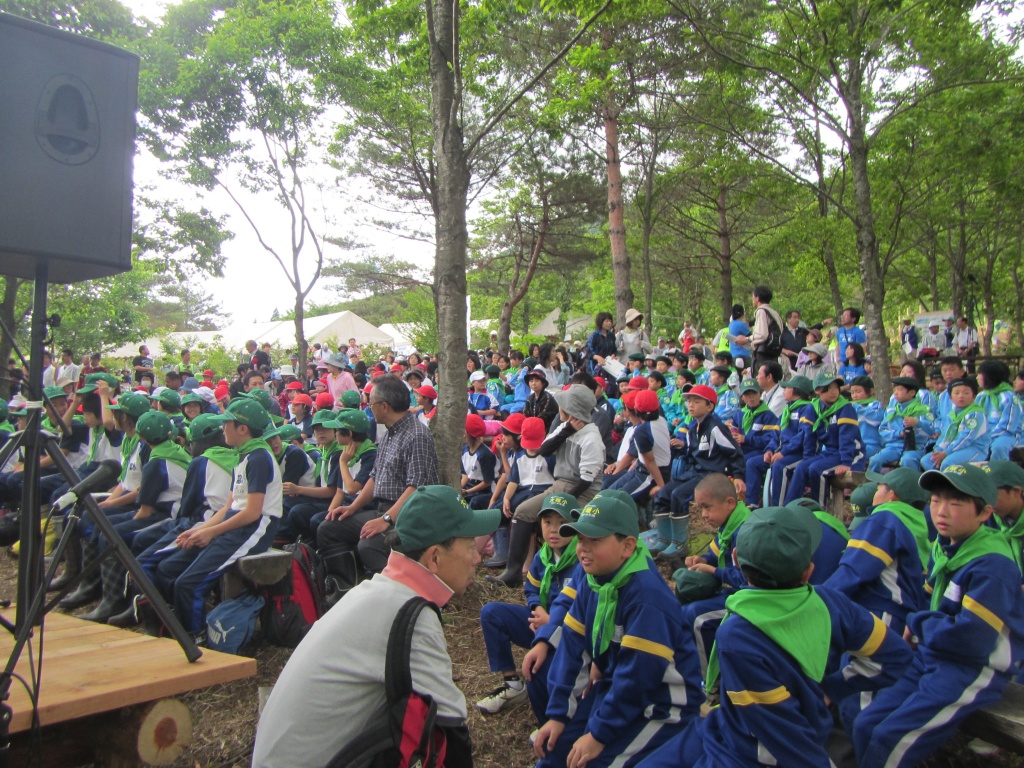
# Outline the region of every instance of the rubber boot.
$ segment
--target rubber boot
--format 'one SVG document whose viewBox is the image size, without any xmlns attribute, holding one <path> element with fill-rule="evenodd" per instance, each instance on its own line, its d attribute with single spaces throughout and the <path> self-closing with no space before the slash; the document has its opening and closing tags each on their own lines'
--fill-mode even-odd
<svg viewBox="0 0 1024 768">
<path fill-rule="evenodd" d="M 685 558 L 689 553 L 688 544 L 689 517 L 682 517 L 680 518 L 669 518 L 670 522 L 670 527 L 672 540 L 670 546 L 661 551 L 657 558 L 660 560 L 669 560 L 681 558 Z"/>
<path fill-rule="evenodd" d="M 108 619 L 117 614 L 121 614 L 130 604 L 127 598 L 120 596 L 110 597 L 105 594 L 98 606 L 90 612 L 78 615 L 76 617 L 84 620 L 102 623 L 106 623 Z"/>
<path fill-rule="evenodd" d="M 69 541 L 64 551 L 64 569 L 61 575 L 55 578 L 48 587 L 46 591 L 57 591 L 61 589 L 81 572 L 82 564 L 82 557 L 81 540 L 77 536 Z"/>
<path fill-rule="evenodd" d="M 500 525 L 493 535 L 494 551 L 493 556 L 482 564 L 485 567 L 491 568 L 506 567 L 509 549 L 509 527 Z"/>
<path fill-rule="evenodd" d="M 659 553 L 671 545 L 671 518 L 666 515 L 664 516 L 657 516 L 655 520 L 657 527 L 657 540 L 652 544 L 648 545 L 648 549 L 655 558 Z"/>
<path fill-rule="evenodd" d="M 523 581 L 522 569 L 528 555 L 534 531 L 534 525 L 513 518 L 510 527 L 508 556 L 505 570 L 501 575 L 494 577 L 489 575 L 485 578 L 490 582 L 500 584 L 512 588 L 517 588 L 521 586 Z"/>
<path fill-rule="evenodd" d="M 88 578 L 80 583 L 76 591 L 68 595 L 60 601 L 58 606 L 66 610 L 73 610 L 84 606 L 102 596 L 102 587 L 101 574 L 97 571 Z"/>
<path fill-rule="evenodd" d="M 56 527 L 52 520 L 48 526 L 45 518 L 40 521 L 40 530 L 44 535 L 44 556 L 50 556 L 56 543 Z M 20 541 L 14 543 L 10 548 L 11 555 L 16 558 L 19 556 L 20 548 Z"/>
<path fill-rule="evenodd" d="M 129 585 L 127 598 L 128 603 L 126 609 L 120 613 L 116 613 L 110 616 L 107 621 L 108 625 L 124 628 L 128 628 L 136 626 L 141 622 L 141 618 L 139 608 L 139 601 L 143 597 L 133 583 Z"/>
</svg>

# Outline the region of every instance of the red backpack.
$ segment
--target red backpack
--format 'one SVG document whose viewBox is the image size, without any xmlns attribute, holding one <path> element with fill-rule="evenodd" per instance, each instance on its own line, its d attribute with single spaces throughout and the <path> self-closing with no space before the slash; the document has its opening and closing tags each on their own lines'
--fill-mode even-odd
<svg viewBox="0 0 1024 768">
<path fill-rule="evenodd" d="M 392 625 L 386 653 L 385 682 L 388 713 L 386 720 L 378 726 L 365 732 L 343 747 L 330 762 L 327 768 L 444 768 L 447 744 L 443 731 L 435 726 L 436 704 L 430 695 L 421 695 L 413 690 L 410 667 L 410 655 L 415 624 L 421 611 L 428 606 L 441 618 L 437 606 L 418 596 L 406 602 L 399 611 Z"/>
<path fill-rule="evenodd" d="M 265 587 L 263 591 L 265 602 L 261 617 L 261 622 L 265 639 L 272 644 L 287 647 L 296 647 L 317 619 L 326 611 L 324 599 L 325 570 L 321 560 L 314 550 L 300 542 L 285 548 L 293 552 L 292 568 L 288 575 L 278 583 Z"/>
</svg>

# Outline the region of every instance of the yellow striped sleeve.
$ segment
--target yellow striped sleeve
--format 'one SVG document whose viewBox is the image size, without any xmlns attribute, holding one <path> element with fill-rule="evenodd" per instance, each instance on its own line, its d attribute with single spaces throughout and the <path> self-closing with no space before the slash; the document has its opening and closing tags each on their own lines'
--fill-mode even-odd
<svg viewBox="0 0 1024 768">
<path fill-rule="evenodd" d="M 726 692 L 731 702 L 737 706 L 745 706 L 755 704 L 775 704 L 784 701 L 790 697 L 790 693 L 784 685 L 772 690 L 763 692 L 743 690 L 745 691 L 728 691 Z"/>
<path fill-rule="evenodd" d="M 570 614 L 566 613 L 563 623 L 568 627 L 579 634 L 585 637 L 586 633 L 585 626 L 576 619 Z"/>
<path fill-rule="evenodd" d="M 887 630 L 886 626 L 877 616 L 873 616 L 874 622 L 873 630 L 865 643 L 859 650 L 853 651 L 853 654 L 862 657 L 869 657 L 876 653 L 883 642 L 885 638 Z"/>
<path fill-rule="evenodd" d="M 721 555 L 721 550 L 716 537 L 716 539 L 711 540 L 710 544 L 710 548 L 713 553 L 717 556 Z"/>
<path fill-rule="evenodd" d="M 531 572 L 527 572 L 527 578 L 530 583 L 534 586 L 539 588 L 541 586 L 541 582 L 535 578 Z"/>
<path fill-rule="evenodd" d="M 561 593 L 566 595 L 573 599 L 577 596 L 577 591 L 573 587 L 569 585 L 565 585 L 561 591 Z"/>
<path fill-rule="evenodd" d="M 1004 622 L 990 610 L 969 596 L 965 596 L 962 603 L 963 608 L 974 614 L 988 624 L 998 633 L 1002 631 L 1004 627 Z"/>
<path fill-rule="evenodd" d="M 761 428 L 765 431 L 779 431 L 780 429 L 779 425 L 766 424 Z"/>
<path fill-rule="evenodd" d="M 840 425 L 847 424 L 859 427 L 859 423 L 857 419 L 842 418 L 837 419 L 837 424 Z"/>
<path fill-rule="evenodd" d="M 849 548 L 859 549 L 875 557 L 880 560 L 887 566 L 893 562 L 893 557 L 884 550 L 861 539 L 851 539 L 846 546 Z"/>
<path fill-rule="evenodd" d="M 674 659 L 674 653 L 672 649 L 662 644 L 632 635 L 625 635 L 622 640 L 621 644 L 623 648 L 629 648 L 647 653 L 664 658 L 671 663 Z"/>
<path fill-rule="evenodd" d="M 801 416 L 799 419 L 799 423 L 804 423 L 813 425 L 813 422 L 805 417 Z"/>
<path fill-rule="evenodd" d="M 933 593 L 934 589 L 932 585 L 928 582 L 926 581 L 924 587 L 925 585 L 925 591 L 930 595 Z"/>
</svg>

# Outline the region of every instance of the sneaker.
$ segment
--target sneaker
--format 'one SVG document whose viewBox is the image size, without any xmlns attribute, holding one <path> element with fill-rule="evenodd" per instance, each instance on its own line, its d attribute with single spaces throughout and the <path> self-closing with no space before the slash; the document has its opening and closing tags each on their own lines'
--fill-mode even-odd
<svg viewBox="0 0 1024 768">
<path fill-rule="evenodd" d="M 511 709 L 524 703 L 528 700 L 528 696 L 525 683 L 517 680 L 518 688 L 514 687 L 512 681 L 505 681 L 501 686 L 476 703 L 477 708 L 484 714 L 496 714 L 504 710 Z"/>
</svg>

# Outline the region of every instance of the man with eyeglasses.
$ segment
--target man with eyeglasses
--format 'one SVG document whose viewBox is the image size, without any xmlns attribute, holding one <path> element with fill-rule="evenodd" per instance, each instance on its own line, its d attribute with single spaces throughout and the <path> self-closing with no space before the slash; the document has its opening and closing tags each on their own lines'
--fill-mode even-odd
<svg viewBox="0 0 1024 768">
<path fill-rule="evenodd" d="M 378 445 L 376 463 L 369 479 L 352 503 L 330 509 L 325 520 L 317 529 L 317 544 L 320 549 L 337 547 L 356 550 L 365 571 L 378 574 L 386 565 L 390 550 L 384 541 L 386 533 L 391 530 L 402 506 L 418 486 L 438 484 L 437 454 L 432 434 L 410 411 L 409 391 L 403 381 L 393 376 L 379 376 L 374 379 L 370 399 L 370 407 L 375 420 L 387 430 Z"/>
</svg>

